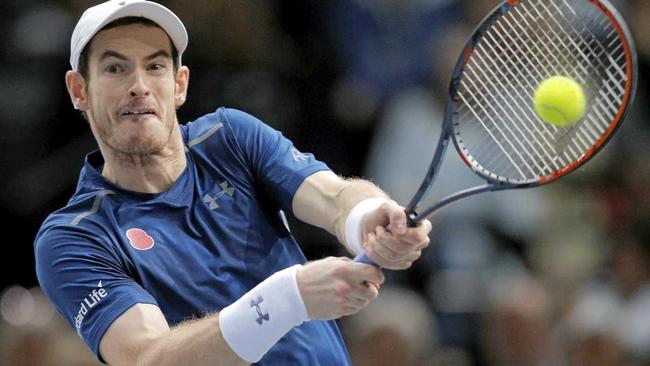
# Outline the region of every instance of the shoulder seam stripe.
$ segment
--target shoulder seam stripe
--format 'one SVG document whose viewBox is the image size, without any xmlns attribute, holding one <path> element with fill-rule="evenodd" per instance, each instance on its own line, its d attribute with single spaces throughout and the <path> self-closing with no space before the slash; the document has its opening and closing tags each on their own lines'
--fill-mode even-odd
<svg viewBox="0 0 650 366">
<path fill-rule="evenodd" d="M 110 190 L 104 190 L 99 192 L 95 198 L 93 205 L 91 209 L 82 213 L 77 216 L 72 220 L 71 225 L 77 225 L 82 219 L 86 217 L 94 214 L 98 211 L 102 201 L 104 197 L 108 194 L 116 194 Z"/>
<path fill-rule="evenodd" d="M 212 135 L 213 134 L 218 131 L 224 126 L 223 123 L 219 123 L 203 134 L 196 138 L 192 140 L 188 143 L 188 147 L 192 147 L 202 142 Z"/>
</svg>

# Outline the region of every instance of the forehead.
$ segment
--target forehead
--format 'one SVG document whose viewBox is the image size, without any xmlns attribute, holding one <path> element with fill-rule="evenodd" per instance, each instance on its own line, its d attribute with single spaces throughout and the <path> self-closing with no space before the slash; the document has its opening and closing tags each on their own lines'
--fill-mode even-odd
<svg viewBox="0 0 650 366">
<path fill-rule="evenodd" d="M 171 55 L 171 40 L 165 31 L 156 26 L 139 24 L 129 24 L 103 30 L 96 34 L 93 38 L 89 46 L 90 54 L 91 59 L 98 57 L 105 51 L 109 50 L 130 56 L 136 56 L 140 54 L 144 54 L 148 55 L 159 50 L 164 50 Z"/>
</svg>

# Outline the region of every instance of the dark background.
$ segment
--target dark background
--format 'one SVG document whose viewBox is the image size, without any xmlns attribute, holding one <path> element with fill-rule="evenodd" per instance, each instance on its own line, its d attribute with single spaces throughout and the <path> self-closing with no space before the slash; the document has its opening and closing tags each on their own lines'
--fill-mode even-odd
<svg viewBox="0 0 650 366">
<path fill-rule="evenodd" d="M 368 162 L 376 133 L 394 116 L 396 101 L 407 100 L 414 90 L 426 96 L 424 102 L 441 107 L 451 64 L 472 28 L 497 1 L 411 0 L 267 0 L 263 1 L 193 0 L 161 1 L 184 21 L 191 40 L 182 61 L 191 69 L 188 101 L 177 113 L 182 124 L 225 105 L 247 111 L 283 132 L 300 150 L 311 152 L 342 176 L 367 176 L 383 184 Z M 97 147 L 86 123 L 72 107 L 64 83 L 64 74 L 69 68 L 69 37 L 82 10 L 97 2 L 81 0 L 7 0 L 0 2 L 0 62 L 0 172 L 0 215 L 4 234 L 0 291 L 18 286 L 26 288 L 37 286 L 34 269 L 33 239 L 42 221 L 71 197 L 85 154 Z M 615 1 L 632 29 L 640 56 L 640 86 L 635 108 L 615 140 L 585 173 L 519 198 L 533 197 L 548 206 L 527 208 L 534 218 L 514 231 L 500 221 L 517 222 L 518 212 L 493 212 L 481 216 L 473 228 L 480 228 L 477 248 L 491 248 L 490 268 L 501 268 L 493 258 L 516 258 L 528 274 L 545 286 L 555 309 L 571 306 L 573 295 L 593 280 L 611 272 L 612 238 L 632 224 L 646 226 L 650 205 L 650 166 L 647 162 L 649 129 L 647 87 L 650 44 L 650 2 L 646 0 Z M 458 350 L 475 363 L 488 358 L 478 339 L 483 324 L 481 307 L 451 310 L 440 304 L 435 284 L 436 273 L 450 266 L 445 258 L 451 219 L 445 216 L 434 222 L 433 245 L 421 263 L 408 272 L 389 275 L 393 282 L 420 294 L 437 318 L 437 343 Z M 291 220 L 296 234 L 310 259 L 344 254 L 333 236 Z M 395 172 L 411 192 L 422 176 Z M 413 150 L 407 143 L 391 153 L 398 155 Z M 408 162 L 426 167 L 429 157 Z M 420 118 L 408 109 L 402 118 Z M 472 293 L 472 283 L 463 290 Z"/>
</svg>

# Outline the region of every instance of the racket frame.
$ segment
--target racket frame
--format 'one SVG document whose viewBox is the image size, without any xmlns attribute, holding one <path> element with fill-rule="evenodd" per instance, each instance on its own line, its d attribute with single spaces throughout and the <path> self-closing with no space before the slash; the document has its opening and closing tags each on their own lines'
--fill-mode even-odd
<svg viewBox="0 0 650 366">
<path fill-rule="evenodd" d="M 518 183 L 510 182 L 485 174 L 470 162 L 471 158 L 466 155 L 456 138 L 454 130 L 454 123 L 459 101 L 458 90 L 465 67 L 471 59 L 473 51 L 482 37 L 501 16 L 520 4 L 521 0 L 506 0 L 496 7 L 479 23 L 466 43 L 462 53 L 459 57 L 452 72 L 442 130 L 435 152 L 427 173 L 418 190 L 406 208 L 408 225 L 412 227 L 437 210 L 457 200 L 483 192 L 533 187 L 551 183 L 577 169 L 588 161 L 609 142 L 624 120 L 633 102 L 637 86 L 637 53 L 629 30 L 619 12 L 606 0 L 587 0 L 595 5 L 607 16 L 614 27 L 623 43 L 626 55 L 626 78 L 632 82 L 626 84 L 624 99 L 614 121 L 610 125 L 608 129 L 585 154 L 561 169 L 546 176 L 541 176 L 536 180 Z M 456 150 L 464 163 L 476 174 L 487 182 L 486 184 L 468 188 L 444 197 L 419 213 L 417 211 L 417 206 L 429 193 L 444 159 L 451 138 Z"/>
</svg>

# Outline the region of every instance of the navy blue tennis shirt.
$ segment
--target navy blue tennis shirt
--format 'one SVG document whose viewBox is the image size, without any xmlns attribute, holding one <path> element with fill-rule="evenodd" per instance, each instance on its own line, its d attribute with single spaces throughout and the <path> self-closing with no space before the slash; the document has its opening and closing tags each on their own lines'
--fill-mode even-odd
<svg viewBox="0 0 650 366">
<path fill-rule="evenodd" d="M 36 268 L 38 279 L 46 295 L 98 357 L 101 338 L 114 320 L 136 303 L 157 304 L 170 325 L 218 311 L 232 303 L 275 272 L 306 260 L 287 227 L 281 210 L 291 212 L 293 195 L 307 176 L 329 168 L 312 155 L 300 152 L 282 134 L 242 111 L 221 108 L 214 112 L 180 127 L 186 148 L 187 167 L 168 191 L 157 194 L 145 194 L 124 190 L 107 181 L 101 174 L 103 159 L 98 150 L 87 156 L 75 193 L 66 206 L 50 215 L 39 230 L 35 242 Z M 339 331 L 334 321 L 308 321 L 290 331 L 260 360 L 259 365 L 349 365 L 350 361 Z"/>
</svg>

